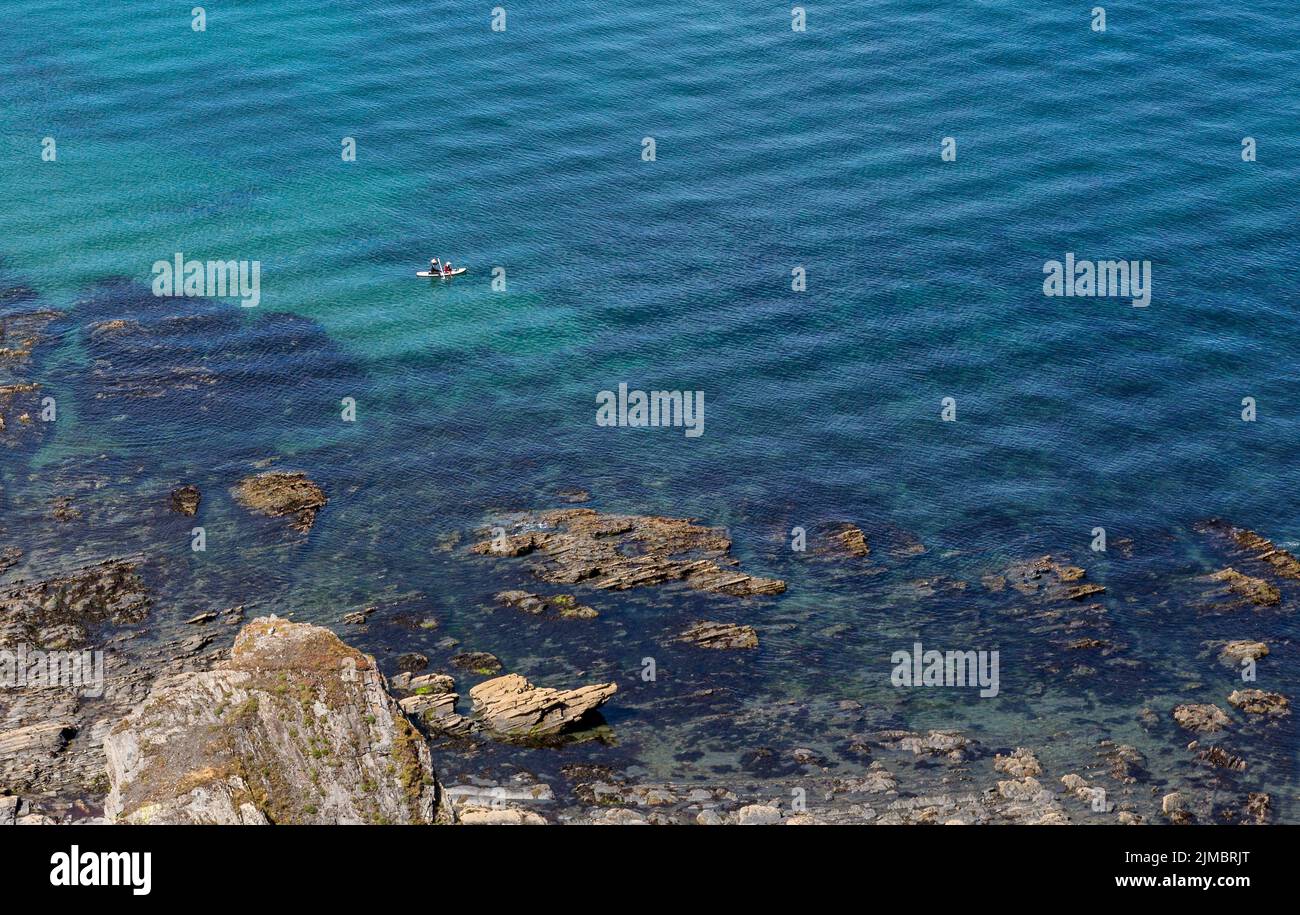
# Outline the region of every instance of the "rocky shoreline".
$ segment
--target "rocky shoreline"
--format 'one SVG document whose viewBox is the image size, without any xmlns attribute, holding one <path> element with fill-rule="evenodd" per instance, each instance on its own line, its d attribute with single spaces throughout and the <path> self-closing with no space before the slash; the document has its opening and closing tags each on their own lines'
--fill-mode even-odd
<svg viewBox="0 0 1300 915">
<path fill-rule="evenodd" d="M 0 825 L 53 823 L 784 824 L 849 823 L 1262 823 L 1277 820 L 1279 803 L 1256 779 L 1283 764 L 1260 753 L 1293 733 L 1292 696 L 1234 676 L 1244 667 L 1289 665 L 1294 649 L 1281 624 L 1296 608 L 1300 560 L 1262 535 L 1215 519 L 1195 528 L 1204 563 L 1157 574 L 1139 597 L 1065 553 L 992 560 L 977 575 L 949 572 L 919 539 L 886 526 L 829 518 L 809 526 L 804 575 L 832 579 L 851 591 L 883 575 L 902 579 L 889 604 L 857 623 L 819 624 L 815 609 L 772 620 L 753 611 L 783 595 L 799 597 L 800 581 L 745 570 L 765 561 L 736 555 L 730 531 L 691 518 L 599 512 L 580 489 L 556 495 L 560 508 L 490 512 L 471 528 L 438 527 L 427 539 L 491 584 L 480 606 L 460 609 L 533 627 L 532 658 L 487 640 L 462 646 L 418 593 L 376 589 L 354 602 L 261 606 L 267 596 L 253 587 L 234 604 L 207 603 L 201 582 L 182 606 L 173 597 L 195 569 L 176 554 L 80 548 L 75 534 L 123 510 L 104 495 L 116 482 L 87 478 L 73 462 L 53 467 L 54 488 L 42 522 L 67 533 L 68 551 L 33 550 L 23 533 L 0 525 L 0 651 L 85 653 L 103 660 L 98 694 L 61 681 L 0 690 Z M 993 738 L 874 708 L 851 682 L 825 682 L 816 694 L 747 696 L 745 673 L 799 628 L 816 629 L 827 646 L 889 630 L 888 650 L 912 639 L 892 628 L 891 610 L 954 597 L 977 608 L 951 627 L 997 626 L 1019 634 L 1027 695 L 1059 680 L 1075 692 L 1085 718 L 1114 678 L 1146 675 L 1150 665 L 1127 624 L 1134 615 L 1160 616 L 1200 641 L 1188 675 L 1171 682 L 1146 678 L 1135 718 L 1094 734 L 1088 752 L 1062 758 L 1052 733 Z M 119 523 L 161 530 L 188 550 L 191 525 L 244 525 L 289 564 L 332 524 L 342 488 L 314 479 L 309 464 L 262 457 L 226 477 L 182 474 L 139 490 Z M 140 357 L 150 338 L 134 320 L 108 316 L 78 329 L 95 362 L 84 392 L 92 411 L 126 400 L 217 413 L 228 380 L 202 360 L 164 366 Z M 0 334 L 0 451 L 18 467 L 44 440 L 42 360 L 62 335 L 78 333 L 59 312 L 34 307 L 34 295 L 10 292 Z M 674 746 L 678 760 L 720 756 L 707 779 L 659 781 L 618 751 L 620 735 L 658 701 L 687 721 Z M 590 634 L 616 632 L 628 603 L 648 593 L 690 608 L 617 652 Z M 637 692 L 649 653 L 699 666 L 702 681 L 661 697 Z M 588 642 L 580 670 L 535 664 L 567 639 Z M 312 330 L 287 320 L 283 332 L 324 347 Z M 184 320 L 234 333 L 216 314 Z M 153 334 L 173 332 L 176 319 L 154 317 Z M 1214 675 L 1234 684 L 1207 696 Z M 290 618 L 310 608 L 314 625 Z"/>
<path fill-rule="evenodd" d="M 1222 786 L 1155 789 L 1140 750 L 1102 740 L 1095 759 L 1051 772 L 1031 747 L 995 751 L 958 732 L 871 728 L 855 736 L 848 750 L 861 764 L 855 775 L 810 749 L 756 751 L 755 768 L 785 775 L 794 792 L 776 790 L 771 779 L 710 784 L 648 784 L 602 766 L 572 765 L 559 789 L 518 772 L 510 781 L 445 785 L 439 781 L 437 747 L 482 740 L 554 748 L 608 730 L 598 710 L 619 696 L 617 682 L 542 687 L 502 668 L 491 654 L 457 653 L 450 662 L 483 679 L 461 698 L 453 672 L 425 673 L 429 658 L 412 656 L 410 671 L 386 679 L 375 662 L 327 629 L 268 616 L 245 622 L 243 607 L 215 609 L 188 620 L 198 634 L 146 648 L 140 633 L 158 611 L 139 573 L 144 557 L 119 557 L 37 581 L 12 581 L 0 587 L 0 648 L 105 652 L 104 695 L 88 700 L 64 686 L 5 691 L 0 722 L 1 823 L 173 823 L 697 823 L 701 824 L 926 823 L 1216 822 L 1268 822 L 1272 798 L 1260 791 L 1225 794 Z M 512 535 L 504 554 L 512 559 L 542 548 L 547 559 L 532 571 L 543 581 L 605 589 L 635 582 L 690 582 L 691 550 L 704 550 L 711 583 L 724 540 L 686 520 L 611 518 L 583 509 L 583 536 L 616 538 L 634 531 L 645 553 L 633 555 L 531 532 Z M 986 591 L 1016 593 L 1014 613 L 1038 634 L 1047 666 L 1060 671 L 1070 655 L 1105 664 L 1125 656 L 1084 569 L 1044 556 L 984 577 Z M 1222 704 L 1178 703 L 1164 713 L 1192 756 L 1211 772 L 1246 773 L 1250 762 L 1233 748 L 1234 735 L 1275 725 L 1292 715 L 1287 695 L 1245 687 L 1225 694 Z M 1207 612 L 1230 612 L 1241 604 L 1274 613 L 1280 601 L 1256 585 L 1233 587 L 1239 574 L 1208 576 Z M 752 650 L 760 644 L 757 630 L 741 623 L 696 623 L 676 640 L 711 650 Z M 1251 553 L 1240 561 L 1286 575 L 1291 555 L 1250 532 L 1234 532 L 1230 540 Z M 515 613 L 538 614 L 575 603 L 509 590 L 497 598 Z M 1256 662 L 1271 650 L 1265 642 L 1239 639 L 1218 646 L 1224 663 Z M 379 606 L 348 614 L 342 625 L 367 625 Z M 565 510 L 531 517 L 566 525 L 576 516 Z M 851 721 L 862 709 L 844 699 L 838 713 Z M 1146 729 L 1163 728 L 1160 710 L 1151 708 Z M 493 555 L 481 542 L 468 548 L 471 555 Z"/>
</svg>

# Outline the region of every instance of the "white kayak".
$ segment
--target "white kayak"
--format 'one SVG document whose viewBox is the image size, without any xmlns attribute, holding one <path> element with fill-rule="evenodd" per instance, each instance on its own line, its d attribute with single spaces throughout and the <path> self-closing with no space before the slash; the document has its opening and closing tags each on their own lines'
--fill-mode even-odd
<svg viewBox="0 0 1300 915">
<path fill-rule="evenodd" d="M 456 276 L 464 274 L 468 268 L 462 267 L 453 269 L 449 271 L 436 272 L 428 271 L 421 271 L 416 273 L 417 277 L 424 278 L 444 278 Z"/>
</svg>

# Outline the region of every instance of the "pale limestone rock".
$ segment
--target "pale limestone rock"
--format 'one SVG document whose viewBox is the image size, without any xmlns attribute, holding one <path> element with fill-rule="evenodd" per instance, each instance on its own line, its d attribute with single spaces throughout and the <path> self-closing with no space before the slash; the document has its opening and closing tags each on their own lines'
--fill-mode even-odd
<svg viewBox="0 0 1300 915">
<path fill-rule="evenodd" d="M 601 705 L 618 690 L 614 682 L 590 685 L 569 690 L 535 687 L 519 674 L 510 674 L 478 684 L 469 691 L 475 713 L 487 728 L 500 734 L 515 736 L 551 736 L 570 728 Z"/>
<path fill-rule="evenodd" d="M 458 821 L 465 825 L 511 826 L 546 825 L 548 821 L 541 815 L 533 811 L 509 807 L 491 807 L 467 806 L 458 810 Z"/>
<path fill-rule="evenodd" d="M 1042 771 L 1040 763 L 1031 751 L 1025 748 L 1016 748 L 1012 753 L 1006 756 L 999 754 L 994 757 L 994 770 L 1017 778 L 1040 775 Z"/>
<path fill-rule="evenodd" d="M 742 826 L 755 825 L 772 825 L 781 822 L 781 813 L 778 808 L 766 805 L 753 804 L 740 808 L 735 815 L 735 823 Z"/>
</svg>

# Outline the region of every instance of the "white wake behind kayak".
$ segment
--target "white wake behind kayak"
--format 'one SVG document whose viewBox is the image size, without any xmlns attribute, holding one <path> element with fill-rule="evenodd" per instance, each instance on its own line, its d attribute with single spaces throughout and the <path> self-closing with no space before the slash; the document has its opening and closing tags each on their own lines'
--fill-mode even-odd
<svg viewBox="0 0 1300 915">
<path fill-rule="evenodd" d="M 466 267 L 456 268 L 450 271 L 442 272 L 422 271 L 416 273 L 417 277 L 424 278 L 443 278 L 461 275 L 467 271 L 467 268 Z"/>
</svg>

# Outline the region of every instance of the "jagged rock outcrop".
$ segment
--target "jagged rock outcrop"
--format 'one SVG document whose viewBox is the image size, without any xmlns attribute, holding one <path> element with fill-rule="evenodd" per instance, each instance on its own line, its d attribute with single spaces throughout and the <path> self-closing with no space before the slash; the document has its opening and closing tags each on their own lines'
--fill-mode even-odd
<svg viewBox="0 0 1300 915">
<path fill-rule="evenodd" d="M 1131 784 L 1141 781 L 1145 781 L 1148 777 L 1146 757 L 1136 747 L 1126 744 L 1118 744 L 1108 739 L 1100 741 L 1098 756 L 1107 763 L 1109 777 L 1122 784 Z"/>
<path fill-rule="evenodd" d="M 34 447 L 49 424 L 40 420 L 45 389 L 32 378 L 34 351 L 49 340 L 49 325 L 62 317 L 62 313 L 43 308 L 0 315 L 0 447 Z M 35 297 L 24 290 L 20 301 Z"/>
<path fill-rule="evenodd" d="M 1288 698 L 1281 694 L 1252 688 L 1233 691 L 1227 698 L 1228 703 L 1248 714 L 1259 715 L 1284 716 L 1290 714 L 1290 703 Z"/>
<path fill-rule="evenodd" d="M 156 682 L 147 699 L 104 740 L 111 788 L 105 815 L 119 823 L 417 823 L 448 821 L 451 810 L 442 804 L 427 745 L 389 694 L 372 658 L 344 644 L 328 629 L 269 617 L 252 620 L 238 634 L 229 660 L 208 671 L 169 676 Z"/>
<path fill-rule="evenodd" d="M 174 489 L 170 495 L 170 504 L 173 511 L 185 516 L 194 516 L 197 512 L 201 499 L 201 493 L 197 486 L 187 484 Z"/>
<path fill-rule="evenodd" d="M 994 761 L 994 770 L 1006 774 L 1017 779 L 1037 776 L 1042 774 L 1041 764 L 1034 754 L 1026 748 L 1016 748 L 1013 752 L 1005 756 L 1000 754 L 996 755 Z"/>
<path fill-rule="evenodd" d="M 1082 567 L 1065 565 L 1057 561 L 1049 554 L 1037 558 L 1013 564 L 1004 573 L 1004 580 L 1022 594 L 1028 596 L 1040 597 L 1049 601 L 1064 599 L 1079 600 L 1105 592 L 1104 586 L 1083 582 L 1086 572 Z"/>
<path fill-rule="evenodd" d="M 574 728 L 590 713 L 599 707 L 617 691 L 617 683 L 594 684 L 569 690 L 536 687 L 519 674 L 509 674 L 477 685 L 469 693 L 476 715 L 487 729 L 502 735 L 524 737 L 542 737 L 555 735 Z"/>
<path fill-rule="evenodd" d="M 16 582 L 0 591 L 0 646 L 24 643 L 43 650 L 85 647 L 89 638 L 88 629 L 96 625 L 110 623 L 120 625 L 141 622 L 148 612 L 149 598 L 138 575 L 141 560 L 137 557 L 113 559 L 81 568 L 66 574 L 34 582 Z"/>
<path fill-rule="evenodd" d="M 1244 554 L 1244 558 L 1259 563 L 1268 563 L 1279 576 L 1300 580 L 1300 560 L 1269 539 L 1250 530 L 1233 525 L 1221 519 L 1211 519 L 1196 526 L 1201 532 L 1216 534 L 1227 539 Z"/>
<path fill-rule="evenodd" d="M 1211 746 L 1196 752 L 1196 758 L 1215 768 L 1236 771 L 1244 771 L 1247 767 L 1247 761 L 1243 758 L 1226 750 L 1219 746 Z"/>
<path fill-rule="evenodd" d="M 303 533 L 310 531 L 318 513 L 329 502 L 322 488 L 301 472 L 272 471 L 243 478 L 234 489 L 234 496 L 239 503 L 250 511 L 271 517 L 292 516 L 291 527 Z"/>
<path fill-rule="evenodd" d="M 1264 579 L 1247 575 L 1231 567 L 1229 567 L 1207 576 L 1208 580 L 1224 583 L 1229 591 L 1255 606 L 1260 607 L 1277 606 L 1281 600 L 1281 594 L 1278 588 Z"/>
<path fill-rule="evenodd" d="M 162 674 L 208 666 L 220 649 L 202 655 L 203 645 L 186 640 L 157 642 L 132 639 L 131 628 L 145 624 L 152 600 L 140 575 L 140 557 L 124 557 L 84 566 L 42 580 L 17 582 L 0 589 L 0 671 L 9 676 L 8 665 L 31 664 L 37 652 L 63 652 L 57 656 L 46 654 L 47 662 L 57 658 L 57 677 L 47 672 L 39 682 L 32 682 L 29 668 L 27 685 L 20 689 L 0 689 L 0 787 L 40 797 L 43 807 L 57 813 L 78 797 L 100 798 L 105 793 L 103 739 L 113 724 L 143 700 L 153 679 Z"/>
<path fill-rule="evenodd" d="M 460 696 L 454 691 L 455 681 L 450 675 L 434 673 L 415 677 L 405 674 L 393 681 L 394 686 L 410 694 L 399 700 L 399 704 L 404 712 L 420 721 L 431 732 L 449 734 L 453 736 L 467 736 L 477 728 L 477 723 L 472 719 L 461 715 L 455 710 Z"/>
<path fill-rule="evenodd" d="M 1179 726 L 1187 730 L 1195 732 L 1214 732 L 1222 730 L 1229 724 L 1230 720 L 1227 714 L 1220 708 L 1212 704 L 1183 704 L 1174 708 L 1172 714 Z"/>
<path fill-rule="evenodd" d="M 1281 576 L 1293 579 L 1300 579 L 1300 560 L 1286 550 L 1278 547 L 1270 540 L 1250 530 L 1235 528 L 1231 528 L 1231 537 L 1239 547 L 1251 554 L 1255 560 L 1267 563 Z"/>
<path fill-rule="evenodd" d="M 715 622 L 701 622 L 694 625 L 680 636 L 677 640 L 712 649 L 753 649 L 760 646 L 756 630 L 752 626 Z"/>
<path fill-rule="evenodd" d="M 724 529 L 699 526 L 693 520 L 648 516 L 602 515 L 591 509 L 579 508 L 530 513 L 507 520 L 498 536 L 491 536 L 473 546 L 473 551 L 482 555 L 535 556 L 534 573 L 547 582 L 566 584 L 585 582 L 600 589 L 621 590 L 678 580 L 697 590 L 740 596 L 779 594 L 786 589 L 783 581 L 756 577 L 736 570 L 737 561 L 729 556 L 731 542 Z"/>
<path fill-rule="evenodd" d="M 846 522 L 838 526 L 829 536 L 833 550 L 855 558 L 865 558 L 871 553 L 870 546 L 864 533 L 855 525 Z"/>
</svg>

